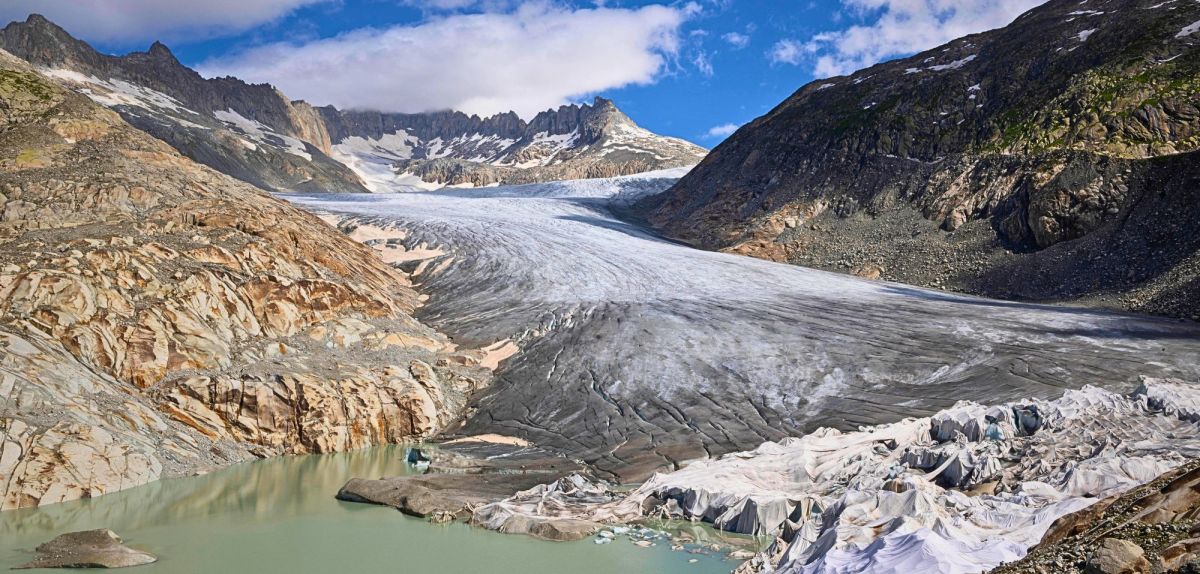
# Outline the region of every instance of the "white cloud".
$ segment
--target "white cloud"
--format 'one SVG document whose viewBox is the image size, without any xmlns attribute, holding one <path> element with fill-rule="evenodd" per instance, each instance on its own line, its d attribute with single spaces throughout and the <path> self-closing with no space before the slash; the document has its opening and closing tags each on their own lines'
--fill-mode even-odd
<svg viewBox="0 0 1200 574">
<path fill-rule="evenodd" d="M 706 139 L 710 139 L 725 138 L 733 134 L 741 126 L 731 123 L 728 123 L 716 126 L 709 129 L 703 136 Z"/>
<path fill-rule="evenodd" d="M 508 9 L 517 4 L 516 0 L 399 0 L 400 4 L 418 8 L 426 12 L 466 10 L 474 10 L 495 11 Z"/>
<path fill-rule="evenodd" d="M 750 42 L 750 37 L 749 35 L 736 32 L 730 32 L 723 35 L 722 39 L 736 49 L 741 49 L 746 47 Z"/>
<path fill-rule="evenodd" d="M 714 74 L 714 69 L 711 60 L 706 52 L 702 51 L 698 51 L 693 59 L 693 63 L 700 72 L 707 77 L 712 77 Z"/>
<path fill-rule="evenodd" d="M 796 40 L 784 39 L 776 42 L 767 53 L 769 59 L 772 63 L 798 65 L 804 60 L 806 52 L 806 45 Z"/>
<path fill-rule="evenodd" d="M 299 7 L 327 2 L 331 0 L 205 0 L 201 1 L 141 0 L 4 0 L 0 5 L 0 19 L 6 21 L 23 20 L 31 13 L 42 14 L 74 35 L 92 41 L 121 42 L 208 36 L 239 32 L 281 18 Z"/>
<path fill-rule="evenodd" d="M 771 57 L 773 62 L 795 64 L 811 62 L 815 77 L 827 77 L 846 74 L 889 58 L 916 53 L 937 46 L 966 35 L 1005 26 L 1022 13 L 1040 4 L 1046 0 L 841 0 L 845 12 L 865 22 L 840 30 L 818 34 L 805 42 L 790 40 L 780 41 L 796 49 L 785 54 L 796 57 L 792 59 L 775 58 L 773 49 Z"/>
<path fill-rule="evenodd" d="M 590 94 L 629 85 L 653 83 L 677 59 L 681 41 L 681 27 L 695 8 L 651 5 L 635 9 L 571 9 L 543 2 L 530 2 L 503 13 L 452 14 L 409 26 L 356 30 L 336 37 L 304 43 L 274 43 L 203 64 L 199 71 L 208 76 L 231 74 L 251 82 L 271 82 L 290 96 L 346 108 L 365 108 L 399 112 L 414 112 L 451 108 L 482 115 L 512 110 L 525 117 Z"/>
</svg>

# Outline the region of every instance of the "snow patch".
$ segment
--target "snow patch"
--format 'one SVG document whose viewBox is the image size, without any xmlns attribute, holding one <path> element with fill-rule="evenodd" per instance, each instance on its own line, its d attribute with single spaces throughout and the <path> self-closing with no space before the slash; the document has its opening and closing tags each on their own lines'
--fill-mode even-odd
<svg viewBox="0 0 1200 574">
<path fill-rule="evenodd" d="M 959 60 L 953 61 L 949 63 L 930 66 L 923 68 L 906 68 L 906 74 L 916 74 L 926 70 L 930 71 L 939 72 L 949 70 L 958 69 L 975 60 L 977 55 L 969 55 Z"/>
<path fill-rule="evenodd" d="M 52 78 L 64 79 L 71 83 L 86 86 L 81 91 L 93 101 L 107 107 L 128 106 L 152 110 L 164 110 L 195 115 L 201 114 L 185 107 L 180 101 L 161 92 L 129 83 L 119 79 L 105 80 L 63 68 L 42 68 L 41 72 Z M 195 123 L 190 126 L 206 128 Z"/>
<path fill-rule="evenodd" d="M 1197 21 L 1183 28 L 1180 32 L 1176 34 L 1175 38 L 1183 38 L 1194 34 L 1200 31 L 1200 21 Z"/>
<path fill-rule="evenodd" d="M 355 136 L 344 139 L 333 147 L 344 154 L 392 160 L 404 160 L 412 158 L 414 149 L 419 145 L 420 141 L 403 130 L 399 130 L 398 132 L 384 135 L 378 139 L 372 139 Z"/>
<path fill-rule="evenodd" d="M 299 139 L 274 132 L 271 128 L 260 122 L 245 117 L 231 109 L 214 112 L 214 117 L 232 129 L 244 135 L 256 144 L 268 146 L 279 149 L 312 162 L 312 155 L 306 151 L 306 145 Z"/>
<path fill-rule="evenodd" d="M 976 59 L 977 55 L 970 55 L 962 59 L 954 61 L 948 64 L 931 66 L 927 69 L 934 71 L 941 71 L 953 69 L 958 69 L 970 62 Z"/>
</svg>

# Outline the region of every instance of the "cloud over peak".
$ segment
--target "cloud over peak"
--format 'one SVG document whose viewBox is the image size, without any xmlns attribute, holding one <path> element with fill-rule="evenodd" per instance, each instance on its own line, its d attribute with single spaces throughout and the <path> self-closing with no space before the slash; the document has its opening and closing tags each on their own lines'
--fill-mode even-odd
<svg viewBox="0 0 1200 574">
<path fill-rule="evenodd" d="M 111 42 L 143 41 L 151 39 L 204 36 L 240 32 L 278 19 L 303 6 L 325 3 L 332 0 L 210 0 L 181 2 L 158 0 L 6 0 L 0 4 L 0 18 L 6 21 L 23 20 L 31 13 L 40 13 L 78 36 L 90 41 Z"/>
<path fill-rule="evenodd" d="M 417 112 L 449 108 L 485 115 L 512 110 L 525 117 L 587 95 L 628 85 L 653 83 L 679 55 L 682 25 L 695 12 L 694 4 L 680 7 L 651 5 L 635 9 L 611 8 L 572 9 L 544 2 L 528 2 L 506 11 L 435 16 L 419 24 L 357 30 L 336 37 L 301 43 L 273 43 L 202 64 L 200 71 L 206 75 L 233 75 L 249 81 L 272 83 L 288 94 L 314 103 L 397 112 Z M 445 8 L 469 7 L 476 2 L 445 0 Z"/>
<path fill-rule="evenodd" d="M 798 65 L 805 62 L 812 65 L 814 75 L 819 78 L 846 74 L 890 58 L 916 53 L 948 42 L 959 37 L 1005 26 L 1022 13 L 1045 2 L 1045 0 L 841 0 L 843 12 L 862 22 L 843 29 L 816 34 L 805 41 L 783 39 L 767 54 L 772 62 Z"/>
<path fill-rule="evenodd" d="M 722 139 L 731 135 L 739 129 L 740 125 L 732 123 L 727 123 L 712 127 L 702 136 L 706 139 Z"/>
</svg>

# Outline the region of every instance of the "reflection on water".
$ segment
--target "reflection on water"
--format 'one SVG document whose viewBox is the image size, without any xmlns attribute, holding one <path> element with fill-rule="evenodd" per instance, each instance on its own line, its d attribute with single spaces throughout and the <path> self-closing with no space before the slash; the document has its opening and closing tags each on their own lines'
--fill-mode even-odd
<svg viewBox="0 0 1200 574">
<path fill-rule="evenodd" d="M 727 573 L 734 565 L 718 558 L 671 552 L 665 545 L 644 549 L 625 543 L 597 545 L 588 540 L 574 543 L 550 543 L 519 536 L 500 535 L 459 524 L 436 526 L 386 508 L 335 501 L 336 490 L 350 477 L 377 477 L 407 473 L 403 447 L 381 447 L 347 454 L 289 457 L 244 464 L 205 476 L 167 480 L 93 499 L 0 514 L 0 569 L 27 561 L 33 547 L 64 532 L 106 527 L 120 533 L 130 545 L 158 554 L 159 563 L 137 568 L 135 572 L 160 573 L 253 572 L 264 573 L 337 572 L 341 574 L 421 569 L 431 572 L 558 573 L 568 569 L 574 574 L 642 572 Z"/>
</svg>

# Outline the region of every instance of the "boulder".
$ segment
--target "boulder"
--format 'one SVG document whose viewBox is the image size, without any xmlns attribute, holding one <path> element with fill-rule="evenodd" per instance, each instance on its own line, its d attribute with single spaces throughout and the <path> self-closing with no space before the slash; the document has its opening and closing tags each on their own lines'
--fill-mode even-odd
<svg viewBox="0 0 1200 574">
<path fill-rule="evenodd" d="M 38 546 L 34 560 L 14 568 L 19 569 L 52 568 L 119 568 L 143 565 L 157 561 L 157 556 L 125 546 L 119 536 L 109 529 L 98 529 L 64 534 Z"/>
<path fill-rule="evenodd" d="M 1151 567 L 1142 548 L 1133 542 L 1114 538 L 1105 538 L 1087 560 L 1084 569 L 1084 574 L 1139 574 L 1149 572 Z"/>
<path fill-rule="evenodd" d="M 1158 552 L 1161 566 L 1164 571 L 1174 571 L 1183 569 L 1186 566 L 1200 561 L 1200 538 L 1189 538 L 1178 542 Z"/>
<path fill-rule="evenodd" d="M 552 541 L 571 541 L 580 540 L 596 533 L 600 529 L 600 525 L 590 521 L 566 518 L 546 518 L 520 514 L 512 514 L 503 523 L 498 531 L 510 534 L 526 534 L 540 539 Z"/>
<path fill-rule="evenodd" d="M 343 501 L 375 504 L 393 507 L 408 515 L 419 517 L 439 517 L 445 514 L 456 515 L 466 509 L 466 503 L 452 496 L 444 496 L 436 490 L 412 480 L 405 480 L 403 476 L 389 479 L 372 480 L 355 478 L 349 480 L 337 493 L 336 498 Z"/>
</svg>

